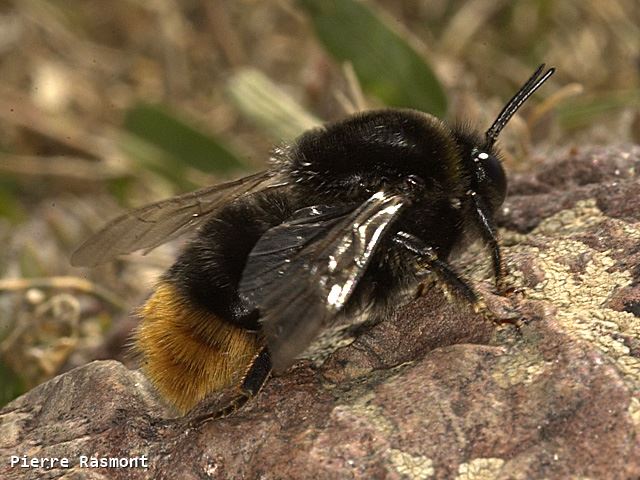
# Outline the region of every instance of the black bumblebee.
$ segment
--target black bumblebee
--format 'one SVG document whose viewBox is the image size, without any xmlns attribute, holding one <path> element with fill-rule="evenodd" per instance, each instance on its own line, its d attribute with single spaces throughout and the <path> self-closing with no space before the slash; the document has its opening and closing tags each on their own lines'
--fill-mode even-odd
<svg viewBox="0 0 640 480">
<path fill-rule="evenodd" d="M 164 276 L 140 312 L 142 319 L 135 342 L 144 359 L 143 368 L 160 393 L 181 412 L 188 411 L 209 393 L 237 384 L 240 390 L 236 406 L 257 393 L 272 371 L 283 371 L 299 356 L 321 357 L 333 344 L 353 337 L 364 322 L 375 322 L 410 295 L 426 275 L 435 275 L 459 296 L 477 303 L 475 291 L 446 263 L 450 253 L 470 236 L 480 237 L 489 247 L 497 285 L 504 274 L 493 216 L 506 197 L 507 182 L 495 144 L 498 135 L 517 110 L 555 71 L 541 65 L 508 103 L 484 136 L 465 127 L 451 127 L 427 113 L 402 109 L 368 111 L 302 134 L 293 144 L 275 149 L 271 169 L 233 181 L 148 205 L 116 218 L 79 248 L 71 258 L 74 265 L 92 266 L 129 252 L 151 248 L 197 228 L 198 232 Z"/>
</svg>

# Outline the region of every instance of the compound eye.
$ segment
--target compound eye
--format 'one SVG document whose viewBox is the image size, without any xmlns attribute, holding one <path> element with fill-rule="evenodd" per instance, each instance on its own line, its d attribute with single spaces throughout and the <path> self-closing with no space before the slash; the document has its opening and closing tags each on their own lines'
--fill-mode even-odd
<svg viewBox="0 0 640 480">
<path fill-rule="evenodd" d="M 479 162 L 484 173 L 482 180 L 488 184 L 487 187 L 491 193 L 491 202 L 495 209 L 502 204 L 506 196 L 507 182 L 505 172 L 499 159 L 494 155 L 481 151 L 476 154 L 474 161 Z"/>
</svg>

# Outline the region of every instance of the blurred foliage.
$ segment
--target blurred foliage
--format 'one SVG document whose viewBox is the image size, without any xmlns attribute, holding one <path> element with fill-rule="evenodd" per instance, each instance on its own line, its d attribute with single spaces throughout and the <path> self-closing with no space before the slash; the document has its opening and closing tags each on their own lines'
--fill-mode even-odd
<svg viewBox="0 0 640 480">
<path fill-rule="evenodd" d="M 180 179 L 184 174 L 186 167 L 192 167 L 203 172 L 216 173 L 223 173 L 243 167 L 243 161 L 219 140 L 201 131 L 162 107 L 140 104 L 134 106 L 126 112 L 123 127 L 126 132 L 134 135 L 151 144 L 164 153 L 165 163 L 167 167 L 166 172 L 170 179 Z"/>
<path fill-rule="evenodd" d="M 564 128 L 573 130 L 588 127 L 596 118 L 608 113 L 619 111 L 625 109 L 640 109 L 640 87 L 635 89 L 613 90 L 595 95 L 593 94 L 586 94 L 564 106 L 558 109 L 559 119 Z M 640 137 L 633 137 L 634 142 L 640 140 Z"/>
<path fill-rule="evenodd" d="M 337 60 L 351 62 L 365 91 L 378 97 L 385 105 L 398 107 L 413 108 L 429 112 L 441 117 L 446 113 L 446 98 L 440 83 L 424 58 L 419 55 L 402 36 L 395 32 L 372 11 L 361 3 L 354 0 L 344 0 L 332 2 L 321 0 L 300 0 L 299 2 L 309 14 L 318 36 L 324 46 Z"/>
<path fill-rule="evenodd" d="M 5 363 L 0 359 L 0 405 L 4 405 L 15 398 L 26 390 L 23 380 L 10 368 L 4 364 Z"/>
<path fill-rule="evenodd" d="M 542 61 L 557 67 L 558 73 L 511 123 L 500 139 L 508 152 L 507 167 L 515 170 L 531 152 L 583 143 L 640 141 L 640 11 L 635 0 L 573 2 L 484 0 L 343 0 L 214 1 L 138 0 L 4 0 L 0 2 L 0 236 L 0 377 L 3 401 L 57 373 L 96 358 L 126 358 L 123 346 L 137 320 L 125 312 L 139 302 L 175 254 L 176 244 L 165 245 L 145 257 L 136 256 L 88 271 L 70 268 L 67 257 L 79 242 L 121 209 L 211 183 L 246 170 L 264 168 L 272 143 L 291 138 L 322 120 L 334 120 L 360 108 L 392 105 L 419 108 L 452 119 L 461 118 L 486 127 L 518 86 Z M 52 335 L 71 321 L 74 335 Z"/>
<path fill-rule="evenodd" d="M 276 141 L 291 141 L 307 130 L 318 126 L 321 122 L 308 112 L 288 95 L 280 89 L 263 74 L 257 70 L 248 68 L 240 70 L 231 77 L 228 82 L 228 92 L 231 100 L 241 113 L 251 119 Z"/>
</svg>

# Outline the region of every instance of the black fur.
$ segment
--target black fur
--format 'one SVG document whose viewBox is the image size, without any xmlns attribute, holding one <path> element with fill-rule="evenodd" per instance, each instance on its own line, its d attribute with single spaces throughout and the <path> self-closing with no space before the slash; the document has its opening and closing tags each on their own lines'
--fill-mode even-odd
<svg viewBox="0 0 640 480">
<path fill-rule="evenodd" d="M 262 192 L 255 195 L 244 197 L 227 205 L 207 222 L 196 237 L 192 239 L 173 265 L 165 274 L 164 278 L 177 286 L 185 296 L 224 320 L 235 323 L 252 330 L 258 329 L 258 313 L 252 306 L 246 305 L 238 298 L 237 289 L 247 258 L 256 243 L 266 230 L 285 221 L 293 212 L 288 196 L 274 192 Z"/>
<path fill-rule="evenodd" d="M 247 258 L 256 243 L 266 230 L 287 220 L 297 210 L 318 204 L 347 205 L 360 202 L 381 188 L 405 192 L 413 198 L 413 205 L 394 225 L 394 232 L 403 231 L 418 238 L 444 262 L 461 240 L 476 214 L 468 195 L 473 189 L 481 189 L 488 205 L 495 206 L 494 198 L 504 197 L 504 191 L 494 192 L 490 176 L 486 185 L 479 183 L 476 173 L 478 166 L 470 157 L 480 138 L 477 134 L 452 130 L 435 117 L 413 110 L 383 110 L 364 113 L 302 135 L 292 146 L 280 150 L 276 159 L 277 166 L 292 178 L 291 186 L 285 189 L 257 193 L 232 202 L 211 218 L 190 243 L 166 275 L 188 297 L 225 320 L 253 330 L 259 329 L 259 313 L 254 306 L 245 304 L 238 296 L 238 286 Z M 386 305 L 395 301 L 395 293 L 405 290 L 417 277 L 415 260 L 388 236 L 345 310 L 356 311 L 370 304 Z M 491 158 L 498 158 L 494 148 L 488 152 Z M 486 214 L 491 217 L 494 208 L 488 208 Z"/>
</svg>

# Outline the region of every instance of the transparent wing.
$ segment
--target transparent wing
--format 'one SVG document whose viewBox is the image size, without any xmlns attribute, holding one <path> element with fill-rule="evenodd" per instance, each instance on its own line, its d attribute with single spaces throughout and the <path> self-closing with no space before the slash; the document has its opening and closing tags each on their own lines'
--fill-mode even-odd
<svg viewBox="0 0 640 480">
<path fill-rule="evenodd" d="M 263 330 L 276 372 L 288 367 L 296 357 L 306 349 L 321 329 L 330 324 L 345 306 L 365 272 L 374 253 L 383 242 L 391 226 L 408 203 L 405 197 L 378 192 L 361 205 L 347 210 L 327 207 L 311 207 L 298 212 L 293 219 L 267 231 L 250 254 L 239 287 L 239 294 L 259 308 Z"/>
<path fill-rule="evenodd" d="M 133 252 L 142 249 L 148 251 L 199 226 L 215 211 L 223 205 L 243 195 L 266 188 L 283 185 L 282 178 L 270 171 L 263 171 L 237 180 L 212 186 L 144 206 L 117 217 L 83 243 L 72 255 L 71 262 L 73 266 L 94 266 L 110 260 L 119 255 Z"/>
</svg>

